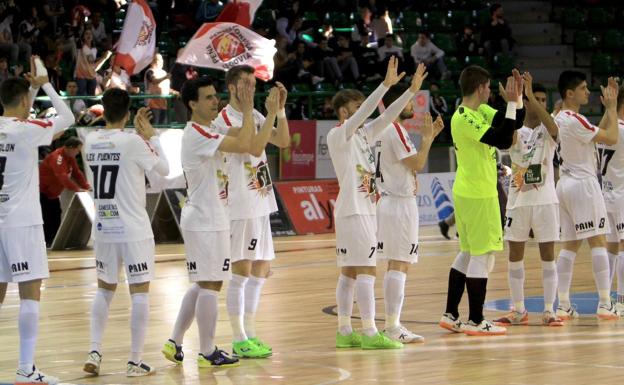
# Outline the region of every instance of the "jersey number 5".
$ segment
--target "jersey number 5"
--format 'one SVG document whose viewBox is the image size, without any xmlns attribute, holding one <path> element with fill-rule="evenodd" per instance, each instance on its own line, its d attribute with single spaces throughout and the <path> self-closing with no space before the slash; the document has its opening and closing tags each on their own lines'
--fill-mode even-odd
<svg viewBox="0 0 624 385">
<path fill-rule="evenodd" d="M 92 165 L 90 168 L 93 174 L 93 178 L 94 184 L 93 188 L 94 194 L 94 199 L 113 199 L 115 196 L 115 192 L 116 180 L 118 175 L 119 167 L 118 165 L 108 165 L 96 166 Z"/>
</svg>

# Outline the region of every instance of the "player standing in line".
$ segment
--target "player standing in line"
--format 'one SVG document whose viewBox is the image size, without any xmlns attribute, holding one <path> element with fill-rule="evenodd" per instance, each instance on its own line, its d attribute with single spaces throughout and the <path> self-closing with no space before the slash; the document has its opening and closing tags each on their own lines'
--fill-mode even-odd
<svg viewBox="0 0 624 385">
<path fill-rule="evenodd" d="M 5 111 L 0 119 L 0 307 L 5 298 L 8 282 L 16 282 L 19 287 L 20 305 L 18 319 L 19 337 L 19 363 L 15 383 L 33 383 L 56 384 L 60 381 L 41 372 L 34 366 L 34 356 L 38 333 L 41 288 L 42 280 L 49 277 L 48 263 L 44 236 L 41 206 L 38 198 L 39 184 L 38 161 L 38 147 L 50 145 L 54 137 L 59 136 L 74 122 L 73 114 L 49 82 L 47 73 L 39 68 L 35 69 L 35 62 L 38 58 L 34 57 L 31 61 L 31 69 L 34 75 L 28 75 L 28 80 L 21 78 L 14 78 L 3 81 L 0 86 L 0 100 Z M 50 119 L 36 120 L 28 120 L 31 107 L 40 86 L 49 97 L 59 116 Z"/>
<path fill-rule="evenodd" d="M 233 333 L 233 351 L 236 356 L 247 358 L 259 358 L 271 356 L 271 347 L 258 338 L 255 329 L 255 318 L 260 298 L 261 291 L 270 270 L 270 261 L 275 258 L 269 215 L 277 210 L 277 206 L 265 150 L 267 143 L 271 143 L 282 149 L 290 146 L 290 134 L 285 112 L 287 92 L 282 83 L 276 83 L 279 100 L 278 110 L 269 109 L 266 119 L 258 110 L 253 110 L 254 126 L 254 136 L 249 153 L 243 154 L 233 154 L 227 157 L 231 197 L 229 210 L 230 216 L 232 275 L 227 291 L 226 302 Z M 236 135 L 238 130 L 231 127 L 241 127 L 242 117 L 240 102 L 235 92 L 237 84 L 242 80 L 256 84 L 253 67 L 242 65 L 231 68 L 226 74 L 225 80 L 230 96 L 228 104 L 213 122 L 218 132 L 229 135 Z M 273 127 L 277 119 L 277 128 Z"/>
<path fill-rule="evenodd" d="M 611 231 L 606 235 L 610 266 L 610 281 L 617 270 L 617 296 L 616 309 L 621 317 L 624 313 L 624 87 L 620 87 L 617 98 L 618 125 L 619 136 L 617 144 L 609 146 L 602 144 L 598 145 L 599 167 L 602 177 L 602 189 Z"/>
<path fill-rule="evenodd" d="M 490 73 L 479 66 L 469 66 L 462 71 L 459 80 L 462 96 L 462 102 L 452 117 L 451 127 L 457 158 L 458 167 L 453 189 L 457 230 L 459 234 L 460 250 L 450 270 L 446 310 L 438 324 L 442 327 L 455 332 L 462 332 L 469 335 L 498 335 L 506 333 L 506 329 L 493 324 L 483 318 L 483 307 L 486 295 L 488 276 L 494 264 L 494 251 L 503 250 L 500 209 L 498 201 L 497 182 L 496 148 L 506 149 L 511 146 L 515 130 L 522 126 L 524 111 L 522 100 L 523 81 L 517 70 L 513 70 L 513 76 L 508 78 L 505 90 L 508 99 L 506 111 L 497 111 L 486 104 L 490 94 Z M 468 323 L 462 323 L 459 318 L 458 308 L 465 286 L 468 292 L 470 313 Z"/>
<path fill-rule="evenodd" d="M 377 171 L 376 180 L 380 183 L 381 196 L 377 204 L 377 252 L 379 259 L 387 259 L 388 267 L 384 279 L 385 325 L 384 334 L 393 340 L 403 343 L 424 342 L 424 338 L 410 331 L 399 322 L 404 299 L 405 283 L 409 265 L 418 262 L 418 242 L 419 216 L 416 198 L 417 186 L 416 174 L 425 166 L 432 142 L 445 126 L 440 116 L 433 124 L 430 113 L 426 113 L 420 133 L 422 140 L 420 148 L 417 152 L 403 124 L 404 120 L 414 117 L 413 100 L 410 100 L 398 117 L 378 138 L 380 142 L 377 155 Z M 388 106 L 401 96 L 408 87 L 403 85 L 395 85 L 383 96 L 383 105 Z"/>
<path fill-rule="evenodd" d="M 254 84 L 247 79 L 241 79 L 232 91 L 239 102 L 243 117 L 243 125 L 236 137 L 220 134 L 212 124 L 218 113 L 218 99 L 214 85 L 208 77 L 186 81 L 182 88 L 182 99 L 192 115 L 185 128 L 182 140 L 182 165 L 187 183 L 188 198 L 182 211 L 181 224 L 185 244 L 189 277 L 194 284 L 189 288 L 185 296 L 172 334 L 162 351 L 167 359 L 178 364 L 183 361 L 182 340 L 195 315 L 199 331 L 200 340 L 199 367 L 224 367 L 238 365 L 238 359 L 230 357 L 214 345 L 218 311 L 218 298 L 223 282 L 231 278 L 230 220 L 228 210 L 229 177 L 226 171 L 225 153 L 244 153 L 249 151 L 254 134 L 253 107 Z M 267 107 L 273 112 L 277 110 L 277 90 L 267 100 Z"/>
<path fill-rule="evenodd" d="M 557 287 L 557 275 L 554 254 L 554 242 L 559 240 L 559 210 L 554 178 L 553 159 L 557 145 L 558 127 L 546 109 L 547 98 L 546 89 L 538 84 L 534 84 L 530 73 L 523 73 L 526 100 L 526 116 L 523 127 L 515 133 L 512 146 L 509 151 L 512 163 L 512 174 L 509 185 L 509 193 L 506 208 L 504 239 L 508 241 L 509 249 L 508 280 L 514 309 L 508 314 L 494 321 L 499 326 L 528 325 L 528 315 L 524 301 L 524 285 L 525 273 L 523 260 L 525 244 L 529 239 L 529 232 L 533 230 L 535 240 L 539 243 L 540 254 L 542 262 L 542 278 L 544 290 L 544 308 L 542 324 L 546 326 L 563 326 L 563 321 L 556 316 L 553 308 Z"/>
<path fill-rule="evenodd" d="M 611 231 L 607 218 L 607 212 L 597 176 L 596 151 L 595 143 L 599 142 L 612 146 L 618 142 L 617 105 L 618 90 L 616 81 L 610 77 L 608 87 L 602 87 L 602 102 L 605 107 L 605 113 L 598 127 L 591 124 L 579 111 L 581 106 L 587 104 L 590 93 L 583 73 L 575 71 L 563 71 L 559 78 L 558 88 L 563 100 L 562 109 L 555 118 L 559 131 L 559 154 L 561 175 L 556 190 L 560 205 L 561 238 L 562 244 L 557 264 L 559 305 L 556 314 L 563 319 L 577 318 L 578 314 L 571 304 L 569 294 L 571 284 L 574 260 L 583 240 L 587 239 L 591 249 L 593 273 L 599 296 L 599 302 L 596 314 L 600 319 L 618 319 L 619 315 L 610 297 L 610 268 L 605 235 Z"/>
<path fill-rule="evenodd" d="M 125 90 L 113 88 L 106 91 L 102 98 L 106 128 L 89 133 L 85 141 L 85 160 L 92 173 L 91 178 L 96 215 L 93 224 L 94 248 L 98 281 L 98 287 L 93 301 L 91 315 L 91 338 L 90 351 L 83 367 L 84 372 L 99 375 L 102 357 L 102 340 L 108 318 L 109 307 L 117 287 L 119 272 L 124 267 L 129 286 L 132 305 L 130 321 L 131 337 L 131 352 L 126 371 L 128 377 L 146 376 L 155 372 L 153 368 L 141 361 L 149 314 L 149 285 L 154 273 L 154 257 L 155 249 L 153 235 L 146 209 L 145 172 L 153 172 L 166 176 L 170 171 L 156 131 L 150 123 L 151 114 L 147 108 L 140 108 L 134 120 L 136 134 L 123 130 L 129 118 L 130 97 Z"/>
<path fill-rule="evenodd" d="M 378 194 L 375 182 L 375 157 L 369 144 L 390 126 L 420 88 L 426 76 L 424 64 L 419 65 L 409 89 L 372 122 L 364 124 L 365 120 L 370 116 L 389 88 L 398 83 L 405 73 L 397 74 L 398 60 L 393 56 L 389 61 L 385 80 L 366 100 L 360 91 L 348 89 L 339 91 L 332 100 L 334 110 L 338 116 L 340 123 L 328 132 L 327 139 L 329 151 L 340 187 L 335 209 L 337 263 L 341 270 L 336 291 L 339 330 L 336 335 L 336 348 L 360 347 L 364 349 L 391 349 L 402 348 L 402 343 L 389 339 L 385 334 L 378 331 L 375 324 L 375 301 L 374 290 L 377 240 L 376 203 Z M 360 311 L 363 328 L 362 334 L 354 332 L 351 323 L 354 292 Z"/>
</svg>

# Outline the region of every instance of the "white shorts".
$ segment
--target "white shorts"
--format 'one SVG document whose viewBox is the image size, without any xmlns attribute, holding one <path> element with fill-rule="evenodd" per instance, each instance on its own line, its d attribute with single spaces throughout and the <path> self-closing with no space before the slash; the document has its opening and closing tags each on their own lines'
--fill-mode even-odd
<svg viewBox="0 0 624 385">
<path fill-rule="evenodd" d="M 231 243 L 231 254 L 232 262 L 243 260 L 257 261 L 262 260 L 269 261 L 275 259 L 275 254 L 274 250 L 269 215 L 263 217 L 238 220 L 232 220 L 230 225 Z"/>
<path fill-rule="evenodd" d="M 22 282 L 40 279 L 45 279 L 49 277 L 49 272 L 44 233 L 42 225 L 33 225 L 35 226 L 0 228 L 0 282 Z"/>
<path fill-rule="evenodd" d="M 600 187 L 597 180 L 593 178 L 587 179 L 577 179 L 567 176 L 563 176 L 558 183 L 556 189 L 560 204 L 561 241 L 581 240 L 610 232 L 610 228 L 607 218 L 607 214 L 603 197 Z"/>
<path fill-rule="evenodd" d="M 525 242 L 529 240 L 529 234 L 531 229 L 533 230 L 534 238 L 538 243 L 558 241 L 560 233 L 559 216 L 559 204 L 551 204 L 531 206 L 523 206 L 506 210 L 504 229 L 504 239 L 508 241 L 519 242 Z"/>
<path fill-rule="evenodd" d="M 226 281 L 231 278 L 230 254 L 230 236 L 228 230 L 220 231 L 194 231 L 182 230 L 186 252 L 187 268 L 189 276 L 189 280 L 193 282 L 213 282 Z"/>
<path fill-rule="evenodd" d="M 607 242 L 612 243 L 616 243 L 624 240 L 624 210 L 620 210 L 615 212 L 607 212 L 608 219 L 611 231 L 607 235 Z"/>
<path fill-rule="evenodd" d="M 336 247 L 337 263 L 339 267 L 352 266 L 376 266 L 376 252 L 377 246 L 376 231 L 377 227 L 375 215 L 352 215 L 345 217 L 335 218 Z"/>
<path fill-rule="evenodd" d="M 377 204 L 377 255 L 379 259 L 403 261 L 415 264 L 418 260 L 418 242 L 419 220 L 418 205 L 415 197 L 405 197 L 383 196 Z"/>
<path fill-rule="evenodd" d="M 149 282 L 154 278 L 155 258 L 155 246 L 153 237 L 144 240 L 132 242 L 94 242 L 94 248 L 96 263 L 96 267 L 98 279 L 110 284 L 118 284 L 119 274 L 123 264 L 125 268 L 125 273 L 129 284 L 136 284 Z"/>
</svg>

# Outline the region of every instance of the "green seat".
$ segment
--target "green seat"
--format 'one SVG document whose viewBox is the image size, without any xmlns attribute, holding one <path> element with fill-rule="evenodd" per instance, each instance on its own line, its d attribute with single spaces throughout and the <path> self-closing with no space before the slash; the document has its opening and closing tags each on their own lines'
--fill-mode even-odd
<svg viewBox="0 0 624 385">
<path fill-rule="evenodd" d="M 438 82 L 441 90 L 449 91 L 454 91 L 456 90 L 458 86 L 453 80 L 447 79 L 443 79 Z"/>
<path fill-rule="evenodd" d="M 448 71 L 450 71 L 452 75 L 457 76 L 461 72 L 462 66 L 459 62 L 456 56 L 449 56 L 444 58 L 445 63 Z"/>
<path fill-rule="evenodd" d="M 463 31 L 464 26 L 472 24 L 472 20 L 471 13 L 465 10 L 453 10 L 449 12 L 449 21 L 452 29 L 456 31 Z"/>
<path fill-rule="evenodd" d="M 605 32 L 602 41 L 603 48 L 607 50 L 614 51 L 620 51 L 622 47 L 624 40 L 624 33 L 618 30 L 613 29 Z"/>
<path fill-rule="evenodd" d="M 412 45 L 417 41 L 418 37 L 418 33 L 407 33 L 404 35 L 403 42 L 403 46 L 404 50 L 409 51 Z"/>
<path fill-rule="evenodd" d="M 603 8 L 590 8 L 588 12 L 587 19 L 587 23 L 590 27 L 601 28 L 605 28 L 611 25 L 611 18 L 608 11 Z"/>
<path fill-rule="evenodd" d="M 490 22 L 491 18 L 491 16 L 489 8 L 485 8 L 475 12 L 477 13 L 475 14 L 476 18 L 477 26 L 481 27 L 485 25 Z"/>
<path fill-rule="evenodd" d="M 611 56 L 607 54 L 593 54 L 591 61 L 591 69 L 593 74 L 598 75 L 612 75 L 614 71 L 614 67 L 613 60 Z"/>
<path fill-rule="evenodd" d="M 303 19 L 307 21 L 318 21 L 318 17 L 316 12 L 306 11 L 303 16 Z"/>
<path fill-rule="evenodd" d="M 332 91 L 336 91 L 336 87 L 331 83 L 325 82 L 321 82 L 316 85 L 316 91 L 326 92 Z"/>
<path fill-rule="evenodd" d="M 502 53 L 499 53 L 494 56 L 494 69 L 495 75 L 506 76 L 510 76 L 512 71 L 515 67 L 515 61 L 513 57 Z"/>
<path fill-rule="evenodd" d="M 423 20 L 427 30 L 434 32 L 439 31 L 450 31 L 451 27 L 450 19 L 449 21 L 448 17 L 447 12 L 439 10 L 441 11 L 431 11 L 424 14 L 424 20 Z"/>
<path fill-rule="evenodd" d="M 576 51 L 589 51 L 595 49 L 597 46 L 597 37 L 593 34 L 585 30 L 575 31 L 574 38 L 574 47 Z"/>
<path fill-rule="evenodd" d="M 453 55 L 456 51 L 456 47 L 455 40 L 452 34 L 437 33 L 432 37 L 433 42 L 436 46 L 444 51 L 446 55 Z"/>
<path fill-rule="evenodd" d="M 311 91 L 311 88 L 309 84 L 307 83 L 302 83 L 298 84 L 294 84 L 292 87 L 292 91 L 295 92 L 307 92 Z"/>
<path fill-rule="evenodd" d="M 476 65 L 480 66 L 484 68 L 487 68 L 487 63 L 484 57 L 482 56 L 467 56 L 465 60 L 465 64 L 466 66 L 471 65 Z"/>
<path fill-rule="evenodd" d="M 582 28 L 585 26 L 585 16 L 579 9 L 575 8 L 565 8 L 562 13 L 562 23 L 563 27 L 575 29 Z"/>
<path fill-rule="evenodd" d="M 344 28 L 349 27 L 354 23 L 350 20 L 349 15 L 342 12 L 332 12 L 334 11 L 326 13 L 326 21 L 330 23 L 334 28 Z"/>
<path fill-rule="evenodd" d="M 403 11 L 400 18 L 402 27 L 406 29 L 407 31 L 412 32 L 416 31 L 417 29 L 421 28 L 421 22 L 420 13 L 413 11 Z"/>
</svg>

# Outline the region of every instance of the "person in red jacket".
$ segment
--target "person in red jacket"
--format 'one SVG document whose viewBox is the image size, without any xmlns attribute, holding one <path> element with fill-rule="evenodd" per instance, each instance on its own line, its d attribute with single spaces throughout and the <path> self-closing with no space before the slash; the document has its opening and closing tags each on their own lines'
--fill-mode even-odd
<svg viewBox="0 0 624 385">
<path fill-rule="evenodd" d="M 61 207 L 59 198 L 64 189 L 68 189 L 77 192 L 90 190 L 91 187 L 79 167 L 75 157 L 81 152 L 82 142 L 76 137 L 70 137 L 65 141 L 64 146 L 57 149 L 46 156 L 39 166 L 40 188 L 40 196 L 44 225 L 44 231 L 46 243 L 49 248 L 60 225 L 61 219 Z"/>
</svg>

